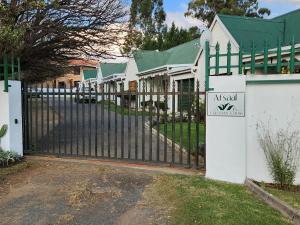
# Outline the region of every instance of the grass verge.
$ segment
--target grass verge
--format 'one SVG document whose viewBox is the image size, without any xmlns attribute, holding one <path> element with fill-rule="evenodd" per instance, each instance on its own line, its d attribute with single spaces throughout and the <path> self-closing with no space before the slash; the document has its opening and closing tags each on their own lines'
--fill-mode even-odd
<svg viewBox="0 0 300 225">
<path fill-rule="evenodd" d="M 236 225 L 240 224 L 247 225 L 283 225 L 292 224 L 289 220 L 283 217 L 281 213 L 274 210 L 264 203 L 253 196 L 244 186 L 208 180 L 202 177 L 197 176 L 167 175 L 159 175 L 154 177 L 154 182 L 147 188 L 144 194 L 146 201 L 160 213 L 164 211 L 168 219 L 167 224 L 176 225 Z"/>
<path fill-rule="evenodd" d="M 188 132 L 188 122 L 183 122 L 182 125 L 183 134 L 182 138 L 182 144 L 183 146 L 187 151 L 188 147 L 188 143 L 189 139 Z M 196 143 L 196 124 L 197 123 L 193 122 L 191 124 L 191 133 L 190 137 L 191 141 L 191 151 L 193 152 L 195 151 Z M 200 143 L 205 143 L 205 128 L 203 123 L 200 123 L 199 126 L 199 139 Z M 180 123 L 175 123 L 175 144 L 176 142 L 179 146 L 180 144 L 180 131 L 181 127 Z M 172 123 L 167 123 L 167 136 L 171 141 L 172 139 Z M 160 133 L 164 135 L 164 124 L 160 124 Z M 156 126 L 153 127 L 156 128 Z"/>
<path fill-rule="evenodd" d="M 300 213 L 300 193 L 298 192 L 289 191 L 285 190 L 280 190 L 268 187 L 263 187 L 266 191 L 272 194 L 281 200 L 285 202 L 289 205 L 295 209 L 297 209 Z"/>
<path fill-rule="evenodd" d="M 135 113 L 135 109 L 130 109 L 127 107 L 122 107 L 117 105 L 113 102 L 111 102 L 110 105 L 110 111 L 112 112 L 116 112 L 121 115 L 127 115 L 134 116 L 136 112 Z M 101 101 L 97 103 L 99 104 L 103 104 L 104 102 L 105 107 L 108 108 L 109 102 L 107 101 Z M 137 116 L 142 116 L 143 114 L 143 112 L 139 110 L 137 112 Z M 151 115 L 150 114 L 149 112 L 145 111 L 144 115 L 147 116 Z M 156 115 L 157 114 L 153 113 L 152 116 Z M 154 109 L 152 110 L 154 111 Z"/>
<path fill-rule="evenodd" d="M 3 168 L 0 167 L 0 181 L 4 180 L 8 175 L 11 175 L 22 171 L 31 166 L 31 163 L 30 163 L 26 161 L 21 161 L 23 162 L 20 162 L 12 166 Z"/>
</svg>

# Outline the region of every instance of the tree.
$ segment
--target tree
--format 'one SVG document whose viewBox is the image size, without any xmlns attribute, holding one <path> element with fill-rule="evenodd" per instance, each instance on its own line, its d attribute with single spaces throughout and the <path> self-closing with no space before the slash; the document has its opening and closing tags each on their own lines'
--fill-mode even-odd
<svg viewBox="0 0 300 225">
<path fill-rule="evenodd" d="M 133 49 L 152 50 L 165 50 L 186 42 L 190 41 L 200 36 L 200 32 L 197 27 L 193 27 L 188 29 L 179 28 L 173 23 L 169 29 L 165 23 L 166 15 L 163 8 L 163 0 L 132 0 L 132 4 L 130 10 L 130 21 L 129 23 L 130 31 L 127 36 L 125 42 L 122 52 L 125 54 L 130 54 Z"/>
<path fill-rule="evenodd" d="M 122 32 L 126 31 L 123 26 L 118 25 L 125 21 L 127 13 L 121 0 L 20 0 L 11 0 L 11 4 L 1 0 L 0 7 L 0 49 L 1 53 L 5 51 L 21 57 L 22 75 L 24 79 L 32 81 L 40 81 L 44 80 L 48 77 L 54 77 L 59 76 L 66 71 L 67 62 L 72 59 L 89 57 L 93 58 L 110 57 L 109 46 L 114 45 L 119 45 L 119 37 Z"/>
<path fill-rule="evenodd" d="M 188 29 L 185 29 L 176 27 L 175 23 L 173 22 L 170 28 L 164 33 L 163 32 L 162 45 L 157 49 L 161 50 L 165 50 L 187 42 L 195 39 L 199 37 L 200 37 L 200 31 L 198 27 L 192 27 Z"/>
<path fill-rule="evenodd" d="M 125 45 L 123 49 L 124 54 L 130 53 L 132 49 L 146 48 L 153 48 L 154 42 L 156 42 L 162 32 L 165 28 L 165 22 L 166 16 L 165 12 L 163 8 L 163 0 L 132 0 L 132 3 L 130 9 L 129 33 L 128 34 L 125 41 Z"/>
<path fill-rule="evenodd" d="M 216 14 L 236 15 L 241 16 L 262 18 L 265 15 L 270 15 L 270 10 L 266 8 L 259 8 L 258 4 L 258 0 L 192 0 L 188 5 L 188 11 L 184 14 L 187 16 L 191 16 L 195 18 L 200 19 L 207 23 L 208 27 L 211 24 Z"/>
</svg>

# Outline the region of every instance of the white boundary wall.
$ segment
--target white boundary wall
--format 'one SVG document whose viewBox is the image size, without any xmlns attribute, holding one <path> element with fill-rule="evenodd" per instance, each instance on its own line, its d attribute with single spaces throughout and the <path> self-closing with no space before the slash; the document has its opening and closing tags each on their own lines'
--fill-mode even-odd
<svg viewBox="0 0 300 225">
<path fill-rule="evenodd" d="M 23 155 L 22 119 L 22 112 L 21 81 L 9 81 L 9 92 L 3 92 L 4 88 L 4 81 L 0 81 L 0 126 L 7 124 L 8 126 L 8 131 L 6 135 L 1 139 L 1 146 L 4 150 L 8 150 L 16 152 L 20 155 Z"/>
<path fill-rule="evenodd" d="M 263 151 L 258 142 L 258 135 L 257 124 L 262 123 L 269 127 L 275 132 L 281 129 L 289 128 L 295 130 L 300 130 L 300 79 L 299 75 L 271 75 L 265 76 L 261 75 L 251 76 L 236 76 L 225 77 L 210 77 L 210 87 L 214 89 L 213 92 L 245 92 L 245 117 L 225 117 L 207 116 L 207 134 L 206 138 L 207 148 L 207 171 L 206 176 L 209 178 L 227 181 L 237 183 L 243 183 L 247 177 L 259 181 L 272 182 Z M 300 168 L 296 178 L 296 183 L 300 185 Z"/>
<path fill-rule="evenodd" d="M 281 129 L 300 130 L 300 79 L 299 74 L 295 75 L 252 76 L 247 79 L 246 95 L 247 131 L 247 177 L 260 181 L 272 182 L 266 163 L 264 154 L 257 140 L 257 124 L 262 122 L 265 126 L 269 126 L 271 130 L 275 132 Z M 296 181 L 299 185 L 300 181 L 300 168 L 297 174 Z"/>
</svg>

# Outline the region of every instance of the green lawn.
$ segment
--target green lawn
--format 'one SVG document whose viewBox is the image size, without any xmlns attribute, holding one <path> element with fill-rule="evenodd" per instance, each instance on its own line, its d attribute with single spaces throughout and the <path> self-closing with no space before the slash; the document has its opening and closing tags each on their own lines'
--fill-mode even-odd
<svg viewBox="0 0 300 225">
<path fill-rule="evenodd" d="M 187 150 L 188 148 L 188 137 L 189 139 L 188 132 L 188 122 L 184 122 L 182 123 L 183 137 L 182 144 L 185 149 Z M 191 151 L 193 152 L 195 148 L 196 142 L 196 123 L 192 122 L 191 125 Z M 205 128 L 203 123 L 200 123 L 199 126 L 199 139 L 200 143 L 205 143 Z M 179 122 L 175 124 L 175 142 L 180 145 L 180 124 Z M 172 140 L 172 123 L 167 123 L 167 137 Z M 163 134 L 164 134 L 164 124 L 161 124 L 160 127 L 160 133 Z"/>
<path fill-rule="evenodd" d="M 266 204 L 255 197 L 249 192 L 245 186 L 226 183 L 209 180 L 202 177 L 196 176 L 170 175 L 157 175 L 154 179 L 153 184 L 149 186 L 145 194 L 148 203 L 158 211 L 163 212 L 168 215 L 169 220 L 167 224 L 176 225 L 280 225 L 293 224 L 288 220 L 279 212 L 274 210 Z"/>
<path fill-rule="evenodd" d="M 129 115 L 134 116 L 136 112 L 135 113 L 135 109 L 129 109 L 128 107 L 124 107 L 122 112 L 122 107 L 117 105 L 117 107 L 114 102 L 111 102 L 110 105 L 110 111 L 112 112 L 116 112 L 121 115 L 123 114 L 124 115 Z M 142 116 L 143 114 L 143 112 L 141 111 L 137 111 L 137 116 Z M 105 107 L 108 108 L 109 104 L 109 102 L 108 101 L 104 101 L 104 102 Z M 151 115 L 150 114 L 149 112 L 145 111 L 144 115 L 147 116 Z M 101 102 L 98 102 L 98 104 L 102 104 L 103 102 L 103 101 L 99 101 Z M 156 115 L 157 114 L 153 113 L 152 115 Z M 154 108 L 153 111 L 154 112 Z"/>
<path fill-rule="evenodd" d="M 274 189 L 275 188 L 264 187 L 265 190 L 277 197 L 288 204 L 292 207 L 299 210 L 300 212 L 300 194 L 299 192 L 297 193 L 289 191 Z"/>
</svg>

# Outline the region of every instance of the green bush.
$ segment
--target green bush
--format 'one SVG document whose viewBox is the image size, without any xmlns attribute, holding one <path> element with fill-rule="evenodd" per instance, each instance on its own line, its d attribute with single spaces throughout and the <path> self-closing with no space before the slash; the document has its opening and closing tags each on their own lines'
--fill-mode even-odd
<svg viewBox="0 0 300 225">
<path fill-rule="evenodd" d="M 289 187 L 294 184 L 295 179 L 298 167 L 300 148 L 299 135 L 299 131 L 292 131 L 289 129 L 282 129 L 275 133 L 271 132 L 271 130 L 262 125 L 258 126 L 260 130 L 259 135 L 259 142 L 264 152 L 270 172 L 274 182 L 282 188 Z"/>
<path fill-rule="evenodd" d="M 9 164 L 14 163 L 21 160 L 22 157 L 17 154 L 17 153 L 10 151 L 5 151 L 0 147 L 0 166 L 4 167 L 5 166 L 9 166 Z M 0 129 L 0 140 L 6 135 L 8 128 L 8 126 L 7 125 L 3 125 Z"/>
<path fill-rule="evenodd" d="M 163 110 L 164 111 L 168 110 L 168 106 L 165 102 L 161 101 L 162 102 L 154 102 L 155 107 L 158 108 L 160 109 L 158 110 Z"/>
<path fill-rule="evenodd" d="M 205 121 L 205 115 L 206 111 L 205 102 L 204 104 L 203 100 L 199 99 L 199 112 L 197 109 L 197 105 L 196 105 L 197 103 L 195 98 L 194 100 L 191 107 L 192 113 L 194 116 L 195 117 L 199 116 L 200 121 L 203 122 Z"/>
<path fill-rule="evenodd" d="M 142 108 L 144 106 L 147 107 L 153 106 L 153 101 L 149 100 L 149 101 L 142 102 L 140 103 Z"/>
<path fill-rule="evenodd" d="M 10 151 L 5 151 L 2 149 L 0 149 L 0 164 L 2 167 L 7 166 L 8 166 L 12 163 L 14 163 L 19 161 L 23 158 L 21 156 L 14 152 Z"/>
</svg>

